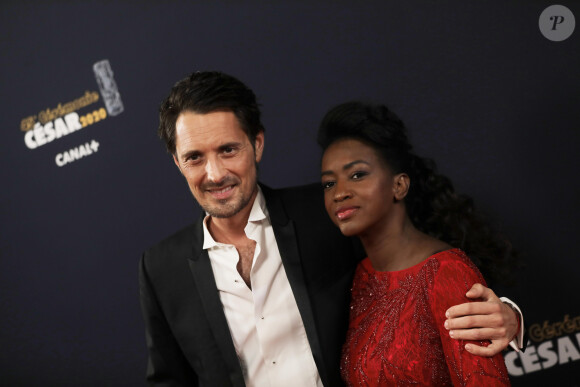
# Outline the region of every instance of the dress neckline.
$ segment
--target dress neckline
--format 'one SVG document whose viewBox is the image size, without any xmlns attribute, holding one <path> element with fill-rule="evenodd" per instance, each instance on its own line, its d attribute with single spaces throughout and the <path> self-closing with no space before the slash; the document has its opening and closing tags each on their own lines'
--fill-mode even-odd
<svg viewBox="0 0 580 387">
<path fill-rule="evenodd" d="M 429 256 L 422 261 L 414 265 L 404 269 L 392 271 L 381 271 L 374 269 L 370 260 L 367 256 L 361 263 L 366 270 L 371 273 L 378 276 L 399 275 L 417 271 L 419 269 L 423 266 L 430 260 L 442 254 L 451 252 L 463 255 L 464 253 L 461 249 L 457 248 L 453 248 L 439 251 Z"/>
</svg>

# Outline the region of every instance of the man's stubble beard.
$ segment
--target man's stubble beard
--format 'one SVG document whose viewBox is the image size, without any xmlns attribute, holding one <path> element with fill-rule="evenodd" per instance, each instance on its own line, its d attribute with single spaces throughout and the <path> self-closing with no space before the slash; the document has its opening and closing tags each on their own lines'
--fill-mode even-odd
<svg viewBox="0 0 580 387">
<path fill-rule="evenodd" d="M 247 197 L 242 196 L 241 200 L 237 203 L 227 204 L 227 200 L 220 200 L 219 202 L 224 203 L 220 206 L 202 206 L 203 210 L 207 213 L 212 217 L 217 218 L 229 218 L 234 216 L 237 214 L 248 205 L 252 197 L 255 190 Z"/>
<path fill-rule="evenodd" d="M 228 199 L 220 200 L 217 202 L 221 205 L 200 205 L 204 211 L 212 217 L 217 218 L 229 218 L 234 216 L 237 214 L 247 206 L 258 189 L 257 178 L 257 173 L 253 185 L 253 190 L 246 196 L 242 195 L 239 201 L 240 202 L 228 204 Z"/>
</svg>

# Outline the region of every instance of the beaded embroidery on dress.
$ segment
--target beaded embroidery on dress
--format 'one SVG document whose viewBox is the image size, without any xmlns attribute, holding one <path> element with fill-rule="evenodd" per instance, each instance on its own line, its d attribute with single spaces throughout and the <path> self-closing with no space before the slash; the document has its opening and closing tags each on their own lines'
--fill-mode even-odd
<svg viewBox="0 0 580 387">
<path fill-rule="evenodd" d="M 357 268 L 353 282 L 349 329 L 343 351 L 341 366 L 342 377 L 349 386 L 428 385 L 442 386 L 451 385 L 469 385 L 504 386 L 510 383 L 501 353 L 489 359 L 469 354 L 464 348 L 466 342 L 451 339 L 443 325 L 445 318 L 444 313 L 450 306 L 469 301 L 464 295 L 474 282 L 485 283 L 477 268 L 461 250 L 453 249 L 438 253 L 411 268 L 394 272 L 378 272 L 374 270 L 368 258 L 362 261 Z M 487 345 L 481 342 L 475 343 L 481 345 Z"/>
</svg>

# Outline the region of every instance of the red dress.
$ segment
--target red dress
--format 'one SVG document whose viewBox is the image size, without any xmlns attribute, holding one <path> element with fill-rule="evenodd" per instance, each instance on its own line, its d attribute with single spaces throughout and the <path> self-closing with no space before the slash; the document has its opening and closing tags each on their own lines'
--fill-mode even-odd
<svg viewBox="0 0 580 387">
<path fill-rule="evenodd" d="M 451 306 L 470 301 L 465 294 L 475 282 L 486 284 L 478 269 L 460 249 L 452 249 L 435 254 L 424 261 L 407 269 L 393 272 L 378 272 L 374 270 L 368 257 L 358 265 L 353 282 L 349 329 L 343 351 L 341 366 L 342 377 L 349 386 L 427 385 L 434 386 L 456 385 L 499 386 L 511 385 L 501 353 L 489 359 L 472 355 L 463 348 L 466 342 L 452 339 L 444 327 L 445 311 Z M 488 345 L 481 342 L 474 342 L 479 345 Z"/>
</svg>

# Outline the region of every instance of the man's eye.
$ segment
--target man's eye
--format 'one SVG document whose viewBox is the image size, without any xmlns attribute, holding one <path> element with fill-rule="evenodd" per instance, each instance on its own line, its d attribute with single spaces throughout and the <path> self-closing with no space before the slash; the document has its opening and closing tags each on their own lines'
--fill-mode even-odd
<svg viewBox="0 0 580 387">
<path fill-rule="evenodd" d="M 227 155 L 227 154 L 231 154 L 235 152 L 235 148 L 233 147 L 226 147 L 224 148 L 223 148 L 222 152 Z"/>
</svg>

